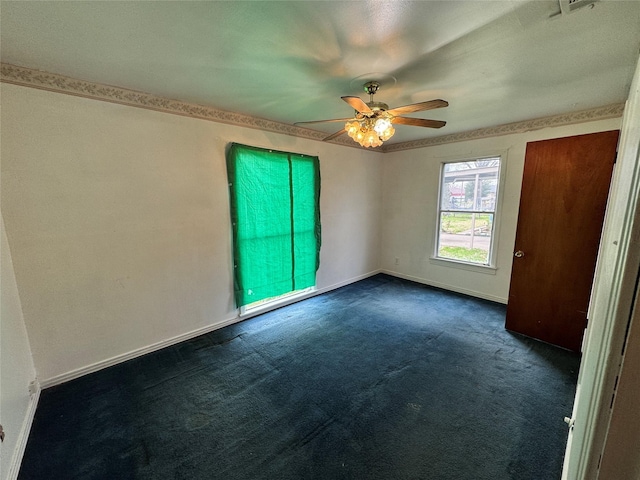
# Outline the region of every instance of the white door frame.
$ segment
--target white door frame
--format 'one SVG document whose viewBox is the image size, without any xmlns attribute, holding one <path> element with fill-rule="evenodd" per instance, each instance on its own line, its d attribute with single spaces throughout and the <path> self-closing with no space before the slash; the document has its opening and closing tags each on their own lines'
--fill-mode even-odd
<svg viewBox="0 0 640 480">
<path fill-rule="evenodd" d="M 632 311 L 640 262 L 640 137 L 640 63 L 639 59 L 624 112 L 616 166 L 614 172 L 601 241 L 588 316 L 589 321 L 583 344 L 583 353 L 562 475 L 562 480 L 589 480 L 598 478 L 598 469 L 610 419 L 610 408 L 616 380 L 622 361 L 622 349 L 627 327 Z"/>
</svg>

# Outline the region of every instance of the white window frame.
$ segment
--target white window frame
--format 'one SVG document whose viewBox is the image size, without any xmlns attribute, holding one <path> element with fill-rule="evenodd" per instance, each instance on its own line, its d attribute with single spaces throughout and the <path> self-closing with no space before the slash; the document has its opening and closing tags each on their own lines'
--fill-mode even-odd
<svg viewBox="0 0 640 480">
<path fill-rule="evenodd" d="M 279 296 L 249 304 L 239 307 L 239 317 L 250 317 L 288 305 L 313 296 L 317 290 L 316 286 L 312 286 L 306 288 L 285 293 Z"/>
<path fill-rule="evenodd" d="M 496 264 L 497 258 L 499 233 L 500 229 L 500 220 L 502 208 L 502 203 L 506 174 L 506 160 L 507 156 L 506 152 L 482 155 L 466 158 L 461 158 L 457 157 L 443 160 L 440 166 L 440 173 L 438 182 L 437 205 L 435 223 L 436 227 L 435 232 L 433 249 L 430 258 L 430 263 L 438 265 L 456 268 L 488 274 L 495 275 L 497 268 Z M 459 163 L 490 159 L 498 158 L 500 162 L 498 174 L 497 188 L 490 243 L 488 264 L 483 264 L 438 256 L 440 238 L 441 207 L 443 182 L 445 165 L 455 163 Z M 474 211 L 468 213 L 479 213 Z"/>
</svg>

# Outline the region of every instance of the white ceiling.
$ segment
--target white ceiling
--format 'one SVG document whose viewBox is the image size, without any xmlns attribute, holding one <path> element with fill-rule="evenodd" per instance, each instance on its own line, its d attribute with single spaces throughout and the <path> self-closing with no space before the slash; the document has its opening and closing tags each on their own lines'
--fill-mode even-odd
<svg viewBox="0 0 640 480">
<path fill-rule="evenodd" d="M 126 88 L 290 124 L 299 121 L 349 117 L 354 111 L 339 98 L 347 94 L 369 99 L 360 88 L 365 79 L 380 78 L 384 83 L 376 98 L 392 107 L 439 98 L 449 101 L 450 107 L 409 115 L 448 121 L 440 130 L 400 125 L 391 143 L 415 140 L 556 114 L 577 111 L 625 101 L 640 49 L 640 1 L 603 0 L 567 15 L 560 15 L 558 0 L 454 1 L 365 0 L 361 1 L 2 1 L 0 33 L 2 62 Z M 339 129 L 341 124 L 329 123 L 312 127 L 330 134 Z"/>
</svg>

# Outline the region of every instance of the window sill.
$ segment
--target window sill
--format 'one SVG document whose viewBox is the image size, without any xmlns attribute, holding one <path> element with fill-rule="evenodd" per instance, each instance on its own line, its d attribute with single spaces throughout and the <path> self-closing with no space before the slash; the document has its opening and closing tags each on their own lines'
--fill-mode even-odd
<svg viewBox="0 0 640 480">
<path fill-rule="evenodd" d="M 436 257 L 430 257 L 429 261 L 432 264 L 449 267 L 485 274 L 494 275 L 496 274 L 497 269 L 495 266 L 475 264 L 468 263 L 455 260 L 451 259 L 447 259 Z"/>
<path fill-rule="evenodd" d="M 280 297 L 256 306 L 250 307 L 241 307 L 239 313 L 239 317 L 244 319 L 259 315 L 275 309 L 295 303 L 303 299 L 305 299 L 313 295 L 316 290 L 316 286 L 313 286 L 296 292 L 284 295 Z"/>
</svg>

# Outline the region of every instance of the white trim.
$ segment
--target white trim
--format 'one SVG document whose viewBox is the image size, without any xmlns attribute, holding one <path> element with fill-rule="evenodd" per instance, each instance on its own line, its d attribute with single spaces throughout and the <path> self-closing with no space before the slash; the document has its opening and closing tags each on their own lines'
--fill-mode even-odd
<svg viewBox="0 0 640 480">
<path fill-rule="evenodd" d="M 161 349 L 196 337 L 238 322 L 243 319 L 237 317 L 228 318 L 210 325 L 203 327 L 160 341 L 153 344 L 88 365 L 65 373 L 41 380 L 40 385 L 44 389 L 67 382 L 83 376 L 124 362 Z"/>
<path fill-rule="evenodd" d="M 473 290 L 465 289 L 454 285 L 446 284 L 404 274 L 388 270 L 381 270 L 381 273 L 400 278 L 412 281 L 426 285 L 475 297 L 503 304 L 507 304 L 507 298 L 491 295 Z"/>
<path fill-rule="evenodd" d="M 40 381 L 40 387 L 44 389 L 73 380 L 80 377 L 124 362 L 161 349 L 199 336 L 248 319 L 267 312 L 347 285 L 380 273 L 380 269 L 319 289 L 304 295 L 292 297 L 286 302 L 275 305 L 270 305 L 270 309 L 248 313 L 242 317 L 238 315 L 219 321 L 207 326 L 196 329 L 126 353 L 122 354 L 58 375 Z"/>
<path fill-rule="evenodd" d="M 10 461 L 7 476 L 7 480 L 17 480 L 21 464 L 24 454 L 32 425 L 38 405 L 41 389 L 37 379 L 34 383 L 35 387 L 35 391 L 31 394 L 25 417 L 17 439 L 17 443 Z"/>
<path fill-rule="evenodd" d="M 286 293 L 262 304 L 251 307 L 250 304 L 239 307 L 239 316 L 244 319 L 248 318 L 248 316 L 253 316 L 273 310 L 307 298 L 318 289 L 314 286 L 295 291 Z"/>
<path fill-rule="evenodd" d="M 640 260 L 640 251 L 636 247 L 640 238 L 640 60 L 636 68 L 622 124 L 618 158 L 605 218 L 594 283 L 583 355 L 572 416 L 574 427 L 569 433 L 562 475 L 562 480 L 589 480 L 598 478 L 599 459 L 605 444 L 610 415 L 611 400 L 621 362 L 622 347 L 626 329 L 632 309 Z"/>
<path fill-rule="evenodd" d="M 429 262 L 432 264 L 448 267 L 471 271 L 485 274 L 496 275 L 497 267 L 491 265 L 481 264 L 475 264 L 468 262 L 461 261 L 453 259 L 448 259 L 444 257 L 433 257 L 433 256 L 429 258 Z"/>
<path fill-rule="evenodd" d="M 383 272 L 380 270 L 375 270 L 368 273 L 352 278 L 351 279 L 305 293 L 289 297 L 281 302 L 276 302 L 265 305 L 269 308 L 252 310 L 241 317 L 241 320 L 244 320 L 284 307 L 315 296 L 319 295 L 362 280 Z"/>
</svg>

